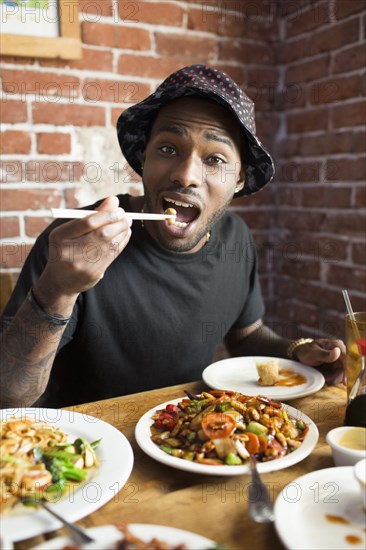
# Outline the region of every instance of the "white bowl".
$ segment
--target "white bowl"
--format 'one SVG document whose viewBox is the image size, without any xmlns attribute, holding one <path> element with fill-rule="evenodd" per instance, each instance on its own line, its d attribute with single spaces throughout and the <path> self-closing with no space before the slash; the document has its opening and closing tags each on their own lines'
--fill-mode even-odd
<svg viewBox="0 0 366 550">
<path fill-rule="evenodd" d="M 366 458 L 366 428 L 361 427 L 344 426 L 333 429 L 326 434 L 326 441 L 332 450 L 334 464 L 337 466 L 352 466 L 362 459 Z"/>
<path fill-rule="evenodd" d="M 366 512 L 366 459 L 357 462 L 354 467 L 354 473 L 357 480 L 359 482 L 361 498 L 363 508 Z"/>
</svg>

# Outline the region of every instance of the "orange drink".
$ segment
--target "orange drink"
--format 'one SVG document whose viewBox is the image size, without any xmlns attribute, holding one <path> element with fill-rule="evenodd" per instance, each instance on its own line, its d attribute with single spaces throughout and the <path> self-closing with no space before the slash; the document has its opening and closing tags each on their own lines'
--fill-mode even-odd
<svg viewBox="0 0 366 550">
<path fill-rule="evenodd" d="M 346 315 L 345 322 L 345 332 L 346 354 L 346 365 L 347 387 L 347 399 L 350 392 L 361 369 L 361 356 L 356 341 L 357 338 L 366 338 L 366 312 L 357 312 L 354 314 L 355 318 L 355 322 L 352 322 L 348 314 Z"/>
</svg>

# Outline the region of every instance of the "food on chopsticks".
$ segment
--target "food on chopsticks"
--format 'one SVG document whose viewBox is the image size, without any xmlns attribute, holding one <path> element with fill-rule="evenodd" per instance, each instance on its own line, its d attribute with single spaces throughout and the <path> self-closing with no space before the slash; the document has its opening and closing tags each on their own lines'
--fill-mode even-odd
<svg viewBox="0 0 366 550">
<path fill-rule="evenodd" d="M 265 362 L 261 362 L 257 361 L 256 364 L 257 371 L 259 378 L 258 383 L 263 386 L 272 386 L 276 384 L 280 380 L 279 369 L 279 362 L 276 358 Z"/>
<path fill-rule="evenodd" d="M 173 218 L 169 218 L 168 221 L 168 225 L 172 225 L 176 222 L 175 221 L 177 215 L 177 211 L 173 208 L 169 207 L 164 211 L 164 214 L 169 215 L 176 216 Z"/>
<path fill-rule="evenodd" d="M 225 390 L 211 390 L 200 395 L 184 398 L 177 404 L 168 404 L 163 410 L 157 410 L 153 417 L 154 422 L 151 427 L 151 439 L 163 451 L 175 457 L 207 465 L 241 465 L 246 463 L 251 453 L 260 463 L 280 458 L 290 453 L 299 447 L 307 434 L 309 428 L 301 419 L 293 418 L 288 414 L 282 404 L 271 400 L 263 396 L 247 396 L 237 392 Z"/>
<path fill-rule="evenodd" d="M 8 513 L 19 500 L 27 498 L 38 500 L 44 499 L 53 501 L 61 497 L 69 483 L 79 483 L 86 480 L 89 470 L 98 465 L 94 450 L 100 441 L 89 444 L 84 438 L 76 438 L 72 444 L 68 440 L 68 435 L 59 428 L 42 421 L 32 419 L 28 417 L 22 418 L 11 418 L 6 421 L 0 421 L 0 493 L 1 513 Z"/>
</svg>

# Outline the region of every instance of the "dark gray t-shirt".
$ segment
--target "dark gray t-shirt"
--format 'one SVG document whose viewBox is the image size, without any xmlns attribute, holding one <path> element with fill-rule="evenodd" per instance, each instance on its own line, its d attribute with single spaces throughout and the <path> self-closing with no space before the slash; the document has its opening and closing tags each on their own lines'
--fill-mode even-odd
<svg viewBox="0 0 366 550">
<path fill-rule="evenodd" d="M 263 316 L 264 308 L 257 274 L 256 253 L 250 232 L 242 219 L 231 213 L 226 213 L 213 229 L 210 241 L 198 252 L 190 254 L 180 254 L 163 249 L 154 242 L 138 221 L 133 223 L 131 240 L 126 248 L 109 267 L 103 278 L 95 287 L 79 295 L 71 320 L 64 333 L 46 391 L 36 405 L 58 407 L 92 401 L 201 379 L 201 372 L 212 360 L 217 347 L 231 328 L 242 328 L 256 321 Z M 44 268 L 48 252 L 48 235 L 57 220 L 38 238 L 24 266 L 14 293 L 4 313 L 3 322 L 7 323 L 17 310 L 32 285 Z M 127 195 L 120 195 L 120 204 L 126 211 L 130 210 Z M 96 252 L 89 250 L 91 259 Z"/>
</svg>

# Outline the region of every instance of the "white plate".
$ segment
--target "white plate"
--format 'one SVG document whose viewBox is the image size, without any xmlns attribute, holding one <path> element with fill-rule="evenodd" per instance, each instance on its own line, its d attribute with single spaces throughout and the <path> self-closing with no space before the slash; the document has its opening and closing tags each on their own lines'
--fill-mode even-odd
<svg viewBox="0 0 366 550">
<path fill-rule="evenodd" d="M 309 395 L 314 393 L 322 388 L 325 382 L 324 376 L 317 370 L 294 361 L 280 358 L 257 356 L 253 357 L 240 357 L 230 358 L 215 362 L 204 369 L 202 376 L 205 383 L 211 388 L 237 391 L 246 395 L 265 395 L 270 398 L 279 400 L 288 401 Z M 306 382 L 299 385 L 290 387 L 282 386 L 259 386 L 256 362 L 267 362 L 275 359 L 279 360 L 279 369 L 290 369 L 297 373 L 306 376 Z"/>
<path fill-rule="evenodd" d="M 80 519 L 90 514 L 110 500 L 122 489 L 129 477 L 133 466 L 133 452 L 130 444 L 124 435 L 111 425 L 95 417 L 72 411 L 56 409 L 33 408 L 4 409 L 0 411 L 1 420 L 7 420 L 13 416 L 25 416 L 47 422 L 60 428 L 69 435 L 69 440 L 73 441 L 76 437 L 82 437 L 91 442 L 101 438 L 102 440 L 96 451 L 99 465 L 92 473 L 91 477 L 72 492 L 53 504 L 54 510 L 72 522 Z M 41 510 L 28 511 L 12 516 L 5 516 L 1 518 L 1 534 L 14 542 L 60 528 L 61 524 L 45 511 Z"/>
<path fill-rule="evenodd" d="M 365 530 L 366 524 L 366 517 L 361 505 L 361 495 L 359 487 L 354 475 L 352 467 L 335 467 L 312 472 L 298 478 L 286 486 L 278 496 L 275 503 L 275 524 L 278 534 L 286 548 L 293 550 L 335 550 L 365 548 L 366 544 Z M 327 520 L 326 515 L 344 519 L 346 523 L 335 522 Z M 358 537 L 358 543 L 347 541 L 346 536 Z"/>
<path fill-rule="evenodd" d="M 129 524 L 128 528 L 131 533 L 145 542 L 149 542 L 155 537 L 163 541 L 172 545 L 185 544 L 189 550 L 208 550 L 215 547 L 216 543 L 211 540 L 196 534 L 183 530 L 166 526 L 143 524 Z M 114 525 L 109 525 L 86 529 L 86 532 L 95 539 L 95 543 L 89 543 L 82 546 L 83 549 L 94 550 L 102 550 L 112 548 L 112 545 L 123 538 L 123 536 Z M 67 537 L 59 537 L 36 546 L 33 550 L 61 550 L 65 544 L 70 544 L 71 540 Z"/>
<path fill-rule="evenodd" d="M 135 429 L 135 435 L 137 443 L 144 452 L 159 462 L 177 469 L 200 474 L 215 475 L 224 475 L 228 476 L 248 474 L 250 473 L 249 465 L 239 465 L 235 466 L 221 465 L 207 465 L 193 462 L 169 455 L 159 448 L 151 439 L 151 432 L 150 428 L 154 421 L 152 417 L 158 409 L 164 409 L 168 403 L 177 404 L 183 399 L 179 398 L 154 407 L 143 415 L 138 422 Z M 317 442 L 319 435 L 317 427 L 309 417 L 300 411 L 287 405 L 283 405 L 288 414 L 295 418 L 302 419 L 305 423 L 309 425 L 309 431 L 300 447 L 284 457 L 263 463 L 258 463 L 258 468 L 259 472 L 264 473 L 282 469 L 293 465 L 301 461 L 311 453 Z"/>
</svg>

